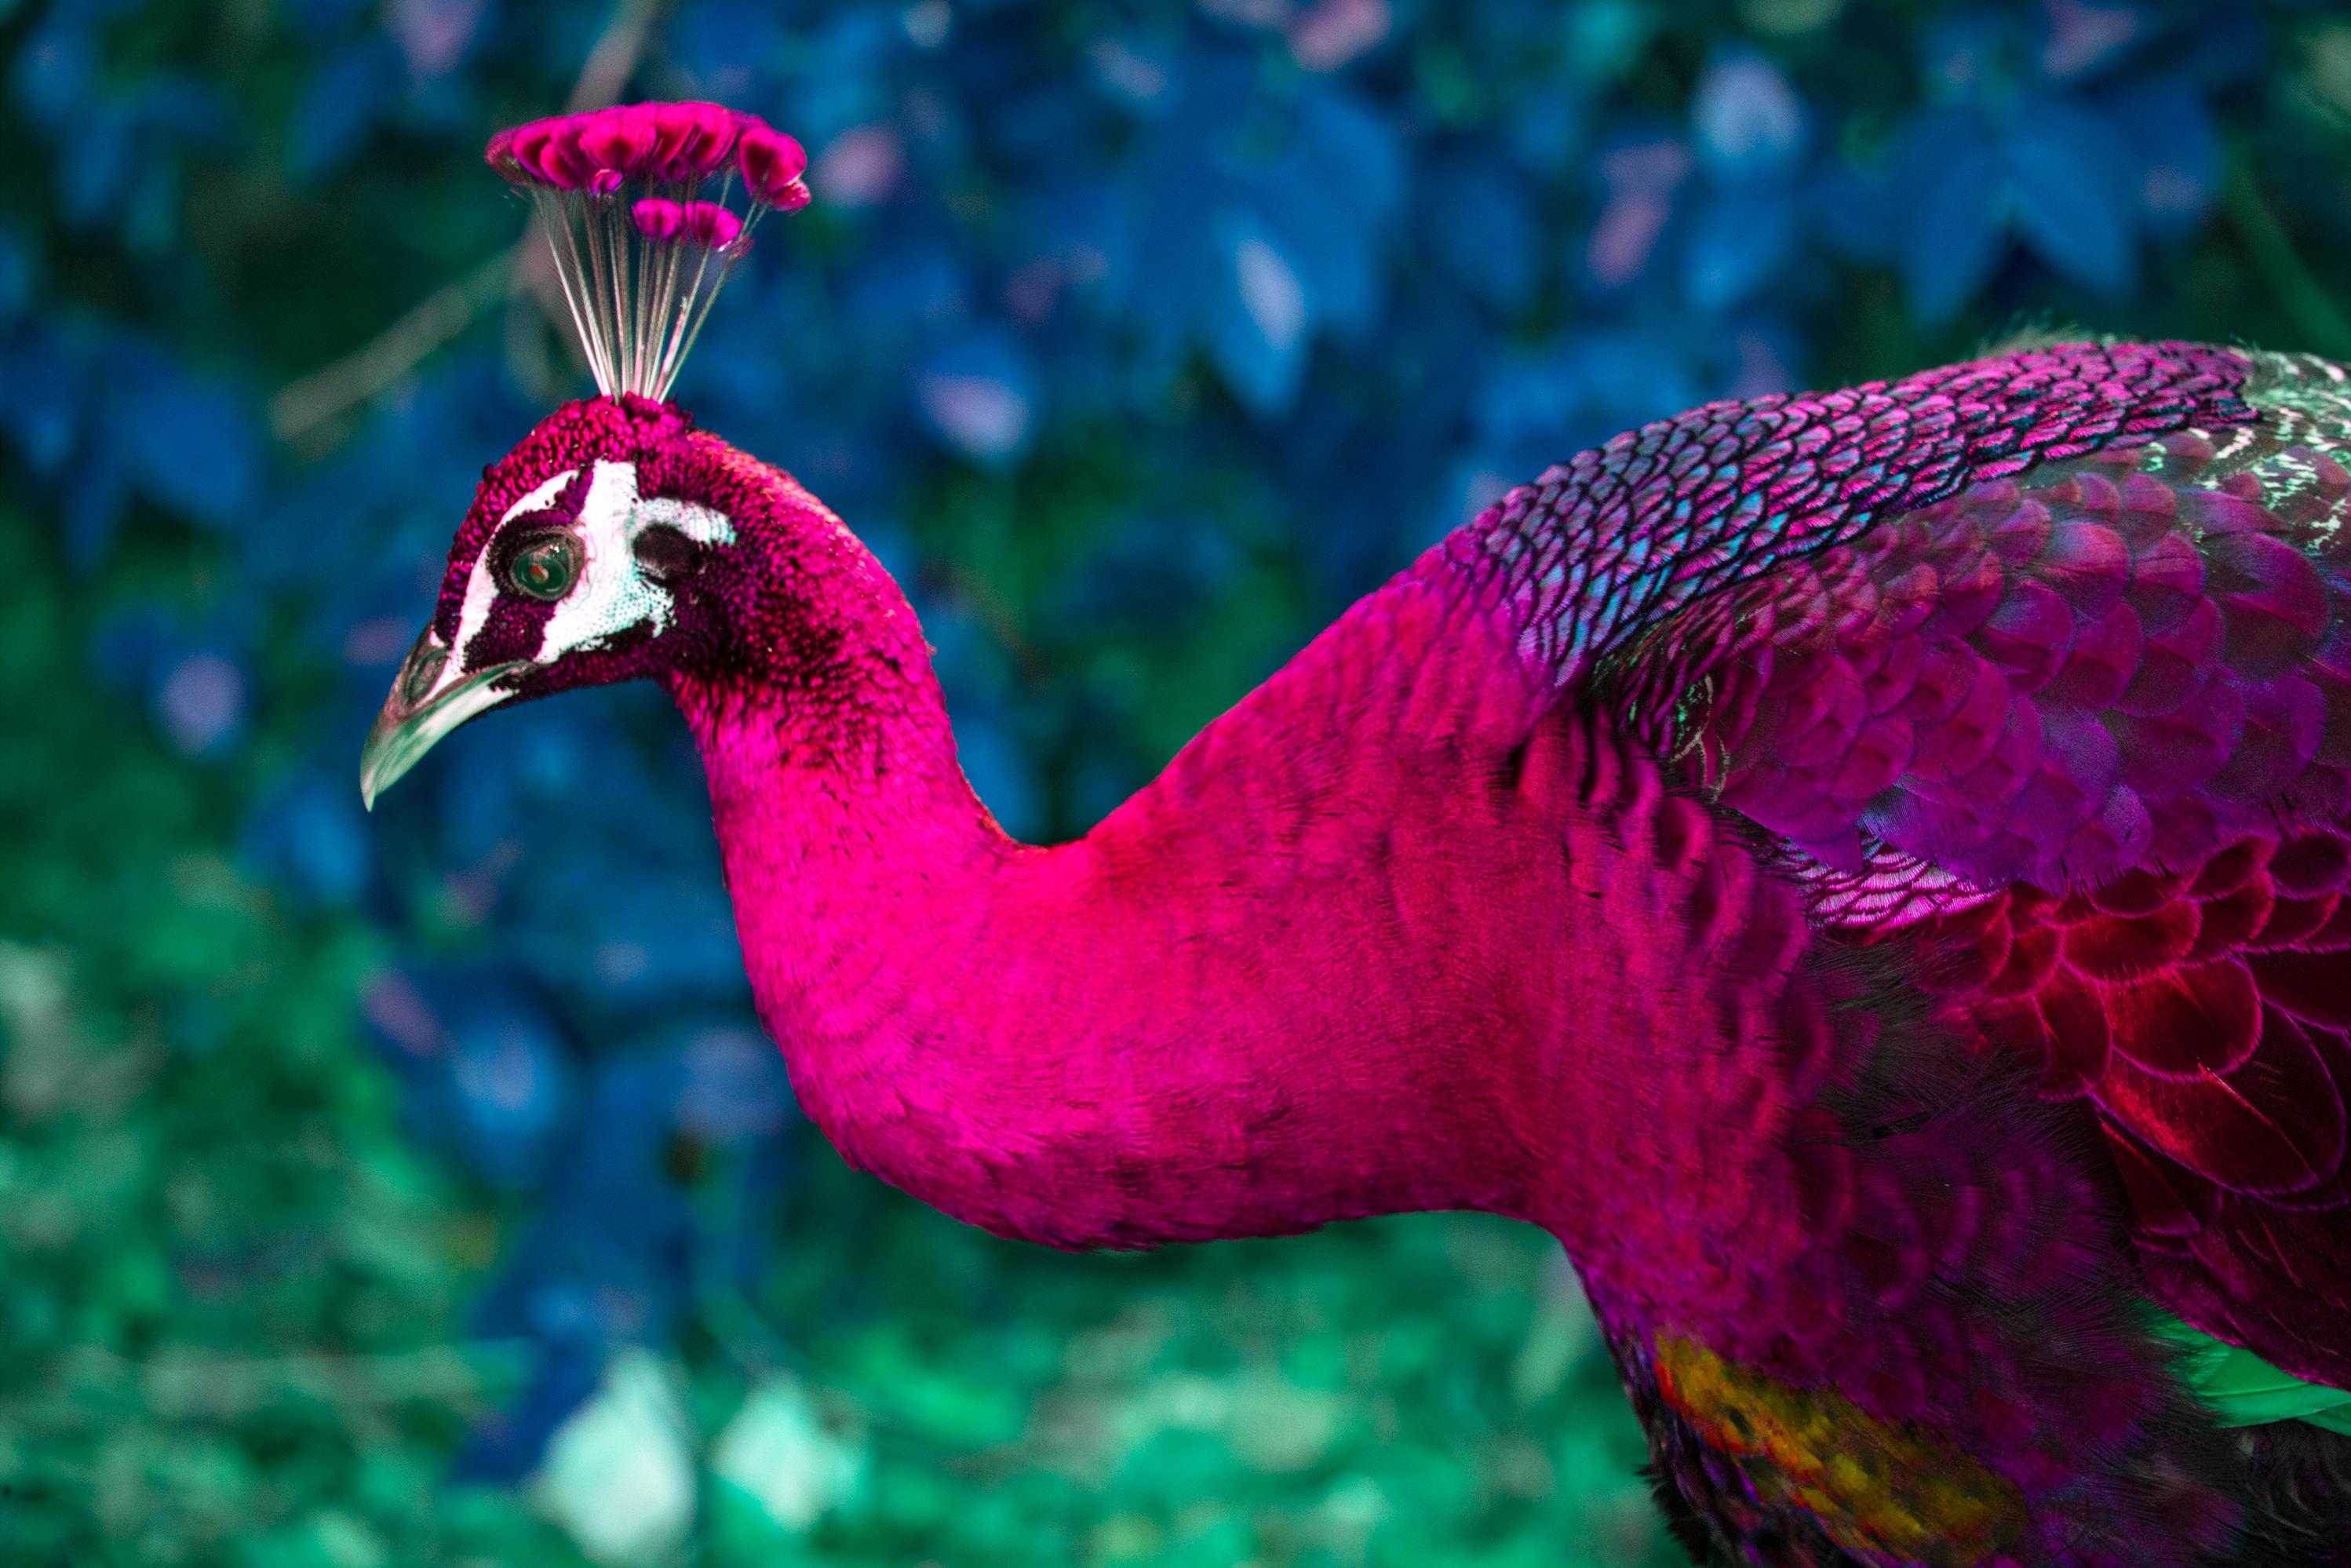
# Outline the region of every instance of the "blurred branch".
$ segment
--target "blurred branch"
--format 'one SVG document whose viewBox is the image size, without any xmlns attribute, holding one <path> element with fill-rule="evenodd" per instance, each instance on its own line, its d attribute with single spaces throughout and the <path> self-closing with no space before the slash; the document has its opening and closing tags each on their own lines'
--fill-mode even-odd
<svg viewBox="0 0 2351 1568">
<path fill-rule="evenodd" d="M 267 412 L 271 431 L 280 442 L 292 443 L 335 416 L 374 397 L 470 325 L 480 311 L 507 292 L 518 246 L 493 256 L 466 277 L 435 292 L 354 353 L 286 386 L 270 400 Z"/>
<path fill-rule="evenodd" d="M 614 104 L 636 68 L 653 27 L 666 0 L 619 0 L 613 16 L 593 47 L 566 102 L 567 112 L 578 113 Z"/>
<path fill-rule="evenodd" d="M 519 1386 L 526 1377 L 533 1347 L 525 1341 L 425 1347 L 381 1354 L 220 1357 L 185 1353 L 158 1359 L 142 1369 L 141 1385 L 149 1408 L 165 1419 L 231 1419 L 287 1402 L 322 1403 L 343 1407 L 408 1402 L 478 1403 Z"/>
<path fill-rule="evenodd" d="M 1012 658 L 1024 678 L 1040 682 L 1048 678 L 1047 662 L 1024 631 L 1023 620 L 1015 605 L 982 575 L 952 563 L 939 571 L 925 573 L 925 585 L 973 613 Z"/>
<path fill-rule="evenodd" d="M 281 389 L 268 402 L 271 431 L 282 444 L 295 442 L 340 413 L 369 402 L 465 329 L 496 298 L 528 292 L 548 303 L 533 275 L 546 269 L 535 267 L 526 240 L 486 261 L 465 278 L 438 290 L 353 353 Z M 566 101 L 566 111 L 577 113 L 613 104 L 634 72 L 666 0 L 618 0 L 614 13 L 590 50 Z"/>
<path fill-rule="evenodd" d="M 235 1420 L 290 1404 L 324 1404 L 350 1413 L 367 1407 L 413 1403 L 480 1405 L 510 1394 L 527 1380 L 533 1347 L 528 1341 L 486 1341 L 375 1354 L 236 1356 L 174 1349 L 143 1364 L 94 1350 L 77 1356 L 66 1379 L 72 1392 L 16 1403 L 11 1416 L 53 1425 L 114 1419 L 106 1411 L 125 1402 L 162 1421 Z"/>
<path fill-rule="evenodd" d="M 2223 193 L 2223 204 L 2243 241 L 2254 269 L 2305 340 L 2295 347 L 2337 358 L 2351 354 L 2351 323 L 2297 253 L 2288 233 L 2242 163 L 2231 168 Z"/>
</svg>

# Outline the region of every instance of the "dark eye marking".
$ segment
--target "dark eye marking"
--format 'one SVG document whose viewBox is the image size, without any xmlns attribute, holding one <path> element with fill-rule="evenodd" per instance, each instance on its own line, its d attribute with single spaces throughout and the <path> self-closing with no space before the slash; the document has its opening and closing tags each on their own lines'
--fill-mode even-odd
<svg viewBox="0 0 2351 1568">
<path fill-rule="evenodd" d="M 501 572 L 506 584 L 525 598 L 549 603 L 562 598 L 578 581 L 584 560 L 584 549 L 579 537 L 567 531 L 550 530 L 523 537 L 517 542 Z"/>
<path fill-rule="evenodd" d="M 702 548 L 681 529 L 666 524 L 653 524 L 641 528 L 632 542 L 632 554 L 648 573 L 657 580 L 674 583 L 692 575 L 699 565 Z"/>
</svg>

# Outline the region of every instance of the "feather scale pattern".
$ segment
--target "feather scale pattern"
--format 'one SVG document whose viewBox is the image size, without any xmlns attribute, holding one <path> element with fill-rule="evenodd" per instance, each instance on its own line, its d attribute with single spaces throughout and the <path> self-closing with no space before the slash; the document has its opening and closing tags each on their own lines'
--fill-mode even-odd
<svg viewBox="0 0 2351 1568">
<path fill-rule="evenodd" d="M 1602 697 L 1653 756 L 1763 833 L 1769 862 L 1804 889 L 1809 924 L 1834 947 L 1873 948 L 1925 980 L 1932 1019 L 1998 1071 L 2023 1063 L 2036 1093 L 2095 1128 L 2126 1198 L 2147 1289 L 2188 1321 L 2304 1378 L 2351 1387 L 2351 385 L 2326 361 L 2171 345 L 2056 348 L 1844 393 L 1703 410 L 1627 434 L 1513 493 L 1456 543 L 1489 599 L 1509 608 L 1529 663 Z M 1911 1561 L 1848 1511 L 1783 1505 L 1805 1482 L 1677 1399 L 1639 1322 L 1610 1336 L 1652 1434 L 1661 1476 L 1758 1563 Z M 2262 1427 L 2245 1437 L 2261 1475 L 2297 1473 Z M 1710 1387 L 1770 1388 L 1735 1362 Z M 1755 1408 L 1812 1410 L 1786 1389 Z"/>
<path fill-rule="evenodd" d="M 1639 675 L 1691 683 L 1708 708 L 1688 734 L 1662 738 L 1722 800 L 1772 833 L 1815 891 L 1814 916 L 1854 942 L 1924 946 L 1931 984 L 1968 1034 L 2033 1061 L 2044 1093 L 2093 1104 L 2131 1196 L 2144 1262 L 2168 1303 L 2192 1322 L 2309 1379 L 2351 1385 L 2351 1168 L 2346 1168 L 2345 1087 L 2351 1084 L 2351 851 L 2343 822 L 2351 800 L 2350 405 L 2335 366 L 2265 355 L 2248 391 L 2261 424 L 2181 430 L 1975 485 L 1677 618 L 1650 646 L 1716 645 L 1716 662 Z"/>
</svg>

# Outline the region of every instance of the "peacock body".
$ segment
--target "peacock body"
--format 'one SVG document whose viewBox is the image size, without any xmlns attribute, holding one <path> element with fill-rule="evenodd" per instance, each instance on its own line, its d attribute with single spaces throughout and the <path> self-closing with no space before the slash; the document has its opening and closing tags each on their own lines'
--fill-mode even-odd
<svg viewBox="0 0 2351 1568">
<path fill-rule="evenodd" d="M 964 780 L 919 626 L 888 575 L 815 497 L 661 401 L 700 308 L 743 233 L 698 211 L 703 181 L 738 166 L 759 210 L 796 204 L 798 151 L 755 121 L 705 106 L 641 106 L 509 132 L 491 151 L 602 277 L 654 280 L 604 311 L 587 260 L 566 271 L 604 395 L 559 409 L 488 473 L 452 550 L 442 598 L 369 741 L 371 795 L 454 725 L 498 704 L 636 676 L 664 685 L 699 742 L 752 988 L 807 1111 L 853 1163 L 996 1233 L 1078 1248 L 1279 1234 L 1378 1212 L 1475 1207 L 1542 1225 L 1575 1262 L 1650 1441 L 1659 1497 L 1695 1553 L 1751 1565 L 2351 1563 L 2351 1238 L 2344 1090 L 2351 1073 L 2351 383 L 2323 361 L 2177 343 L 2052 345 L 1843 392 L 1711 405 L 1617 438 L 1513 492 L 1362 601 L 1079 841 L 1032 848 L 1002 834 Z"/>
</svg>

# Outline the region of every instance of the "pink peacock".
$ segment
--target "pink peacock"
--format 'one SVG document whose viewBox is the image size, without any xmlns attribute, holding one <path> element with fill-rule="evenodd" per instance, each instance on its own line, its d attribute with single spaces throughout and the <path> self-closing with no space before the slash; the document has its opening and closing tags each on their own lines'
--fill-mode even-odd
<svg viewBox="0 0 2351 1568">
<path fill-rule="evenodd" d="M 361 785 L 371 800 L 455 725 L 496 706 L 625 678 L 659 681 L 698 741 L 752 987 L 806 1110 L 852 1163 L 990 1232 L 1076 1249 L 1270 1235 L 1405 1209 L 1484 1209 L 1543 1227 L 1573 1260 L 1648 1437 L 1658 1499 L 1694 1555 L 1768 1566 L 2351 1563 L 2351 389 L 2343 368 L 2304 357 L 2168 342 L 2051 344 L 1839 392 L 1710 404 L 1585 451 L 1506 496 L 1356 605 L 1079 841 L 1035 848 L 1003 834 L 966 783 L 915 615 L 873 557 L 792 477 L 705 433 L 664 398 L 712 296 L 762 214 L 805 202 L 800 150 L 757 120 L 709 105 L 654 103 L 528 125 L 494 140 L 488 161 L 539 204 L 601 396 L 560 407 L 486 474 L 452 549 L 440 599 L 366 744 Z"/>
</svg>

